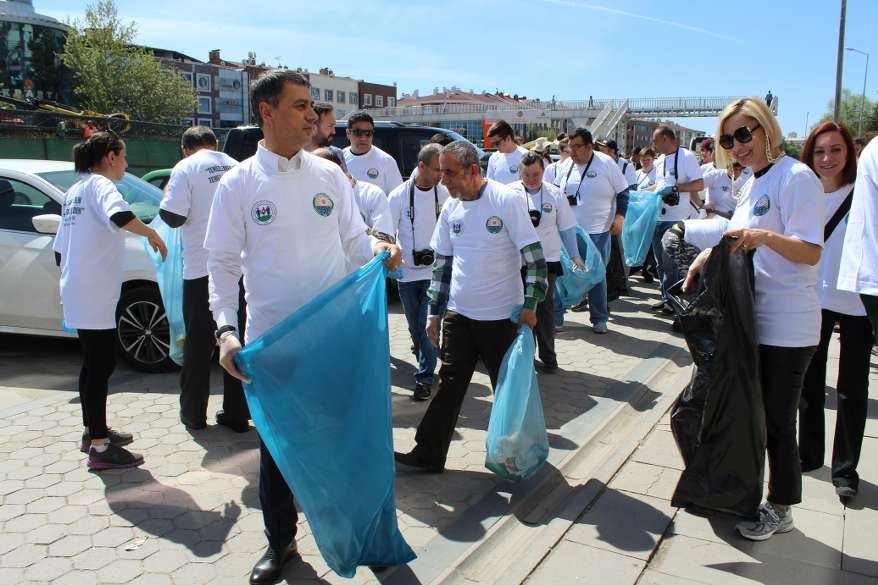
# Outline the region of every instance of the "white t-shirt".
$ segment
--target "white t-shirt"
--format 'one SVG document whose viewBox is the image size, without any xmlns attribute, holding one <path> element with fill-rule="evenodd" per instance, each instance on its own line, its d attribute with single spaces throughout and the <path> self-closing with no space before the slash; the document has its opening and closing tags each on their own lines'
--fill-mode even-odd
<svg viewBox="0 0 878 585">
<path fill-rule="evenodd" d="M 509 319 L 515 306 L 524 303 L 524 289 L 521 276 L 521 249 L 540 240 L 530 220 L 525 199 L 522 194 L 489 179 L 480 197 L 472 201 L 464 201 L 458 198 L 449 198 L 443 206 L 430 246 L 439 254 L 453 257 L 448 309 L 475 320 L 500 320 Z"/>
<path fill-rule="evenodd" d="M 115 313 L 122 283 L 125 234 L 110 218 L 117 213 L 131 210 L 111 180 L 99 174 L 87 174 L 67 191 L 62 211 L 62 220 L 53 245 L 54 251 L 61 254 L 60 293 L 66 325 L 70 328 L 92 330 L 116 328 Z"/>
<path fill-rule="evenodd" d="M 412 251 L 429 249 L 431 240 L 441 208 L 449 196 L 447 188 L 440 184 L 426 191 L 420 189 L 415 183 L 415 178 L 413 177 L 392 191 L 388 199 L 392 228 L 391 234 L 395 235 L 403 254 L 403 275 L 400 282 L 411 282 L 432 279 L 432 266 L 415 266 Z M 412 207 L 409 202 L 414 201 L 414 218 L 412 221 Z"/>
<path fill-rule="evenodd" d="M 521 146 L 517 146 L 515 150 L 507 154 L 496 151 L 490 156 L 487 166 L 486 174 L 486 178 L 494 180 L 504 184 L 510 184 L 520 179 L 519 168 L 521 158 L 529 151 Z"/>
<path fill-rule="evenodd" d="M 702 219 L 691 219 L 683 221 L 684 227 L 684 241 L 702 250 L 717 245 L 722 238 L 722 234 L 728 230 L 729 219 L 717 215 L 710 218 Z"/>
<path fill-rule="evenodd" d="M 815 174 L 805 165 L 788 156 L 781 157 L 762 177 L 754 177 L 743 186 L 739 203 L 729 225 L 729 229 L 760 228 L 822 246 L 824 223 L 824 196 L 822 186 Z M 821 314 L 816 292 L 817 267 L 788 261 L 765 245 L 756 249 L 754 258 L 755 280 L 755 307 L 758 342 L 765 345 L 788 347 L 803 347 L 816 346 L 819 342 Z"/>
<path fill-rule="evenodd" d="M 628 189 L 628 184 L 615 160 L 600 152 L 594 151 L 590 164 L 578 165 L 572 159 L 560 169 L 556 180 L 559 184 L 563 196 L 570 197 L 575 196 L 578 204 L 572 207 L 574 215 L 582 228 L 589 234 L 607 233 L 615 216 L 616 200 L 617 194 Z M 585 182 L 581 181 L 585 175 Z"/>
<path fill-rule="evenodd" d="M 183 247 L 183 279 L 190 280 L 201 278 L 207 275 L 207 258 L 208 254 L 203 245 L 211 206 L 216 189 L 223 174 L 237 164 L 236 160 L 223 153 L 207 149 L 202 149 L 180 161 L 174 166 L 160 207 L 169 212 L 186 217 L 185 223 L 180 227 Z"/>
<path fill-rule="evenodd" d="M 637 184 L 637 172 L 634 164 L 622 157 L 619 157 L 617 161 L 619 167 L 623 174 L 623 175 L 629 186 Z"/>
<path fill-rule="evenodd" d="M 397 163 L 391 156 L 376 146 L 372 146 L 368 152 L 359 155 L 352 153 L 350 145 L 343 150 L 345 162 L 349 173 L 359 181 L 365 181 L 375 184 L 388 194 L 396 187 L 402 183 L 402 177 Z"/>
<path fill-rule="evenodd" d="M 825 243 L 818 269 L 817 294 L 822 308 L 847 315 L 866 316 L 866 311 L 858 294 L 853 292 L 840 290 L 837 287 L 838 276 L 847 225 L 846 219 L 842 219 Z M 833 192 L 825 194 L 825 220 L 824 224 L 832 218 L 852 189 L 854 184 L 848 184 Z"/>
<path fill-rule="evenodd" d="M 560 232 L 576 227 L 577 223 L 572 210 L 566 198 L 561 196 L 559 189 L 551 184 L 543 182 L 540 190 L 536 193 L 528 192 L 521 180 L 508 185 L 513 189 L 527 196 L 530 210 L 541 210 L 540 224 L 535 228 L 542 245 L 544 257 L 547 262 L 559 262 L 561 257 L 562 242 L 560 236 Z"/>
<path fill-rule="evenodd" d="M 702 166 L 706 195 L 705 204 L 715 210 L 726 213 L 730 213 L 735 210 L 737 202 L 734 197 L 733 182 L 726 169 L 715 168 L 712 163 Z"/>
<path fill-rule="evenodd" d="M 378 231 L 391 235 L 393 234 L 393 228 L 387 198 L 387 196 L 381 188 L 371 183 L 364 181 L 357 181 L 354 187 L 354 192 L 360 213 L 366 225 Z"/>
<path fill-rule="evenodd" d="M 637 171 L 637 176 L 636 178 L 638 190 L 645 190 L 656 183 L 656 167 L 654 166 L 647 172 L 641 169 Z"/>
<path fill-rule="evenodd" d="M 860 156 L 852 206 L 849 214 L 838 280 L 838 289 L 874 296 L 878 296 L 878 222 L 878 140 L 872 139 L 864 149 Z"/>
<path fill-rule="evenodd" d="M 543 178 L 543 182 L 553 184 L 555 184 L 558 170 L 563 164 L 564 161 L 559 160 L 548 164 L 545 168 Z"/>
<path fill-rule="evenodd" d="M 702 178 L 701 168 L 695 155 L 687 149 L 678 147 L 676 151 L 668 155 L 661 155 L 655 162 L 657 191 L 667 186 L 687 183 Z M 698 212 L 691 202 L 689 192 L 679 192 L 680 201 L 678 205 L 674 206 L 663 205 L 658 221 L 676 221 L 693 217 L 697 217 Z"/>
<path fill-rule="evenodd" d="M 261 141 L 257 153 L 226 173 L 219 183 L 207 228 L 205 246 L 209 250 L 210 303 L 218 327 L 237 324 L 239 274 L 243 271 L 247 305 L 246 341 L 254 340 L 346 275 L 348 262 L 366 263 L 372 256 L 372 239 L 368 236 L 354 197 L 350 181 L 336 164 L 301 150 L 290 160 L 266 150 Z"/>
</svg>

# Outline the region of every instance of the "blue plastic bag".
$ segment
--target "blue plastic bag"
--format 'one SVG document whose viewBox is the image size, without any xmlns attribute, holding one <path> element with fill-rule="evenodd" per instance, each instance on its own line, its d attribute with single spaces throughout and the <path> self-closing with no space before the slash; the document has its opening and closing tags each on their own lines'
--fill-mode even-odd
<svg viewBox="0 0 878 585">
<path fill-rule="evenodd" d="M 416 557 L 398 530 L 395 502 L 395 466 L 393 455 L 386 284 L 383 263 L 386 252 L 347 276 L 251 343 L 235 356 L 238 367 L 252 380 L 244 388 L 250 413 L 261 438 L 293 492 L 300 510 L 305 514 L 321 554 L 330 568 L 343 577 L 353 577 L 358 565 L 402 565 Z"/>
<path fill-rule="evenodd" d="M 536 347 L 532 330 L 524 324 L 519 330 L 517 337 L 505 354 L 501 366 L 487 433 L 487 454 L 485 466 L 500 477 L 515 482 L 532 476 L 546 461 L 549 449 L 543 409 L 533 362 Z"/>
<path fill-rule="evenodd" d="M 650 248 L 655 230 L 655 225 L 662 207 L 662 200 L 659 193 L 652 191 L 630 191 L 628 208 L 625 219 L 621 236 L 625 262 L 629 266 L 638 266 L 642 265 Z"/>
<path fill-rule="evenodd" d="M 577 226 L 576 231 L 577 245 L 586 270 L 582 270 L 575 268 L 566 250 L 562 246 L 561 259 L 564 275 L 556 279 L 556 287 L 564 308 L 569 308 L 579 303 L 591 289 L 605 278 L 606 272 L 606 267 L 600 253 L 589 236 L 581 227 Z"/>
<path fill-rule="evenodd" d="M 171 228 L 157 215 L 150 223 L 150 227 L 154 229 L 165 243 L 167 250 L 166 260 L 162 261 L 161 255 L 153 250 L 145 238 L 144 245 L 147 252 L 155 264 L 157 281 L 169 326 L 170 335 L 169 356 L 177 365 L 183 365 L 183 352 L 186 332 L 183 316 L 183 251 L 181 230 Z"/>
</svg>

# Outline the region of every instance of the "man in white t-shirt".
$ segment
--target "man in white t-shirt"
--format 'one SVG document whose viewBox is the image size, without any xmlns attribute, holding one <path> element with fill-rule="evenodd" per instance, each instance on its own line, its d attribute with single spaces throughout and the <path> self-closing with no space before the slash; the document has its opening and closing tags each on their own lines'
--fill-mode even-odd
<svg viewBox="0 0 878 585">
<path fill-rule="evenodd" d="M 494 180 L 504 184 L 509 184 L 519 180 L 519 164 L 523 155 L 529 151 L 516 143 L 514 131 L 510 125 L 504 120 L 498 120 L 492 124 L 487 133 L 493 146 L 497 149 L 489 158 L 486 171 L 486 178 Z"/>
<path fill-rule="evenodd" d="M 630 161 L 620 156 L 617 142 L 614 140 L 597 140 L 596 145 L 600 151 L 614 159 L 617 163 L 631 189 L 636 188 L 637 180 L 636 169 L 636 165 Z"/>
<path fill-rule="evenodd" d="M 572 207 L 579 224 L 591 238 L 601 255 L 605 265 L 609 262 L 611 251 L 611 235 L 617 235 L 621 233 L 628 202 L 628 184 L 615 160 L 604 154 L 595 150 L 591 133 L 586 128 L 577 128 L 570 137 L 571 161 L 560 170 L 555 182 Z M 594 333 L 603 334 L 608 330 L 607 282 L 605 278 L 588 292 L 588 301 L 591 321 Z"/>
<path fill-rule="evenodd" d="M 561 133 L 558 138 L 558 143 L 559 159 L 551 164 L 546 165 L 543 178 L 544 182 L 554 185 L 558 170 L 570 157 L 569 139 L 565 133 Z"/>
<path fill-rule="evenodd" d="M 654 148 L 660 155 L 656 162 L 656 180 L 655 189 L 662 194 L 664 204 L 656 224 L 653 240 L 653 249 L 659 273 L 661 286 L 661 301 L 650 308 L 670 314 L 674 313 L 667 304 L 667 289 L 681 278 L 673 262 L 663 253 L 661 241 L 665 231 L 679 221 L 698 216 L 702 203 L 699 193 L 704 187 L 701 168 L 697 158 L 692 152 L 680 146 L 674 129 L 666 125 L 659 125 L 653 133 Z"/>
<path fill-rule="evenodd" d="M 336 132 L 336 118 L 334 114 L 334 106 L 329 103 L 322 102 L 314 104 L 314 110 L 318 117 L 318 121 L 314 128 L 310 143 L 304 147 L 307 151 L 312 152 L 319 148 L 326 148 L 335 154 L 340 161 L 340 165 L 343 171 L 347 173 L 347 169 L 344 162 L 344 155 L 342 149 L 332 145 L 332 140 Z"/>
<path fill-rule="evenodd" d="M 392 254 L 384 264 L 393 271 L 402 259 L 398 247 L 369 236 L 356 206 L 350 182 L 337 166 L 303 150 L 317 121 L 307 79 L 295 72 L 281 69 L 263 76 L 253 84 L 251 101 L 264 135 L 255 155 L 226 173 L 217 189 L 204 243 L 209 252 L 210 302 L 217 323 L 221 365 L 231 374 L 243 380 L 233 358 L 242 349 L 236 328 L 238 320 L 238 279 L 243 272 L 247 296 L 247 342 L 257 338 L 343 278 L 351 261 L 363 262 L 386 249 Z M 297 555 L 295 539 L 297 515 L 293 494 L 264 444 L 260 441 L 259 495 L 269 546 L 249 576 L 251 584 L 274 583 L 280 579 L 286 562 Z"/>
<path fill-rule="evenodd" d="M 203 246 L 210 210 L 216 189 L 224 173 L 236 165 L 237 161 L 217 150 L 217 138 L 208 127 L 198 126 L 187 129 L 183 134 L 181 146 L 184 158 L 173 167 L 160 207 L 161 218 L 171 227 L 181 229 L 183 249 L 183 312 L 186 334 L 183 351 L 184 359 L 180 376 L 180 419 L 189 430 L 203 429 L 206 425 L 206 414 L 210 392 L 210 371 L 215 348 L 214 332 L 216 327 L 211 314 L 208 299 L 207 250 Z M 249 413 L 240 381 L 225 372 L 223 378 L 223 405 L 216 415 L 216 422 L 238 432 L 249 431 Z"/>
<path fill-rule="evenodd" d="M 373 144 L 374 128 L 373 117 L 362 110 L 351 115 L 348 119 L 348 126 L 346 133 L 350 145 L 343 150 L 345 164 L 349 173 L 358 180 L 370 182 L 378 186 L 387 194 L 402 183 L 402 177 L 397 162 L 388 154 Z"/>
<path fill-rule="evenodd" d="M 414 400 L 426 400 L 430 397 L 435 379 L 435 368 L 438 354 L 437 349 L 427 337 L 426 330 L 429 299 L 427 293 L 430 283 L 435 254 L 429 245 L 442 207 L 449 196 L 447 188 L 440 184 L 441 175 L 439 157 L 443 146 L 431 142 L 419 151 L 417 171 L 410 179 L 392 191 L 388 199 L 393 234 L 403 252 L 403 275 L 398 282 L 399 294 L 418 364 L 413 395 Z"/>
<path fill-rule="evenodd" d="M 546 294 L 546 264 L 539 239 L 529 217 L 524 196 L 506 186 L 481 176 L 477 151 L 469 142 L 461 140 L 444 147 L 440 157 L 442 181 L 452 195 L 442 208 L 431 242 L 435 255 L 429 294 L 430 299 L 427 336 L 434 345 L 439 346 L 440 319 L 442 330 L 442 362 L 436 394 L 417 429 L 415 449 L 408 453 L 394 453 L 397 463 L 437 473 L 443 471 L 459 413 L 477 361 L 481 359 L 495 388 L 503 357 L 515 338 L 520 325 L 536 326 L 536 307 Z M 523 303 L 517 325 L 511 320 L 512 312 Z M 520 274 L 522 259 L 525 264 L 525 283 Z"/>
</svg>

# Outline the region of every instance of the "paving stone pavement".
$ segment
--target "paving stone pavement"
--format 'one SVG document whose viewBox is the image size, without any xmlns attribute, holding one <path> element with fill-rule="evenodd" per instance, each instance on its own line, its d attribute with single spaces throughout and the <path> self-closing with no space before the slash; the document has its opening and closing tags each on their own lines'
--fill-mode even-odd
<svg viewBox="0 0 878 585">
<path fill-rule="evenodd" d="M 828 466 L 803 476 L 803 502 L 794 507 L 795 530 L 760 543 L 745 540 L 734 531 L 735 518 L 714 512 L 701 515 L 674 508 L 670 502 L 683 465 L 671 433 L 669 416 L 663 417 L 594 503 L 577 521 L 526 580 L 527 585 L 554 585 L 572 583 L 593 583 L 631 585 L 739 585 L 758 583 L 786 585 L 878 585 L 878 547 L 873 539 L 878 521 L 878 404 L 872 398 L 859 469 L 861 480 L 859 496 L 845 508 L 835 495 Z M 835 384 L 838 368 L 837 336 L 830 348 L 827 381 L 829 387 L 826 414 L 826 456 L 829 463 L 835 420 Z M 873 358 L 870 381 L 873 390 L 878 387 L 878 358 Z"/>
<path fill-rule="evenodd" d="M 266 546 L 257 489 L 258 456 L 255 432 L 239 435 L 218 426 L 188 433 L 179 421 L 176 373 L 127 377 L 120 383 L 112 381 L 107 417 L 111 424 L 136 434 L 132 450 L 145 454 L 143 467 L 90 474 L 76 445 L 81 432 L 79 400 L 37 401 L 0 419 L 0 584 L 83 584 L 112 583 L 184 585 L 242 583 Z M 685 365 L 689 357 L 679 350 L 683 340 L 671 333 L 668 321 L 647 311 L 655 289 L 636 285 L 632 297 L 613 302 L 609 335 L 592 334 L 586 313 L 571 314 L 557 341 L 559 373 L 539 376 L 554 462 L 579 447 L 592 422 L 583 417 L 627 400 L 633 389 L 621 384 L 644 360 L 664 351 Z M 513 505 L 515 490 L 484 468 L 486 429 L 492 401 L 487 374 L 477 371 L 463 407 L 444 475 L 398 474 L 397 489 L 398 522 L 407 541 L 423 558 L 442 540 L 468 544 L 478 542 L 495 518 L 482 514 L 486 500 L 502 515 Z M 394 442 L 398 450 L 408 450 L 427 404 L 410 401 L 415 363 L 405 322 L 397 303 L 391 305 L 390 321 L 393 386 Z M 302 516 L 297 539 L 303 562 L 291 567 L 285 576 L 288 583 L 380 583 L 373 572 L 362 567 L 351 581 L 334 576 L 322 560 Z M 219 396 L 212 396 L 209 415 L 219 406 Z M 73 376 L 67 387 L 76 388 Z"/>
</svg>

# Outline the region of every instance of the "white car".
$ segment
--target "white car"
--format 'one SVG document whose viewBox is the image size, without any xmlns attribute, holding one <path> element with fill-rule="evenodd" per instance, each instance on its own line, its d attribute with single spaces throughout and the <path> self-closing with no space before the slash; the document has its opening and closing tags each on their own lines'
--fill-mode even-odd
<svg viewBox="0 0 878 585">
<path fill-rule="evenodd" d="M 59 285 L 59 272 L 52 247 L 61 219 L 60 214 L 66 191 L 79 179 L 71 162 L 35 160 L 0 159 L 0 332 L 9 333 L 61 337 L 76 337 L 63 329 Z M 174 366 L 169 357 L 169 327 L 156 281 L 155 267 L 144 246 L 143 238 L 126 233 L 123 285 L 117 309 L 117 343 L 125 360 L 137 369 L 145 371 L 166 371 Z M 135 215 L 148 224 L 158 213 L 163 192 L 129 173 L 117 186 Z"/>
</svg>

